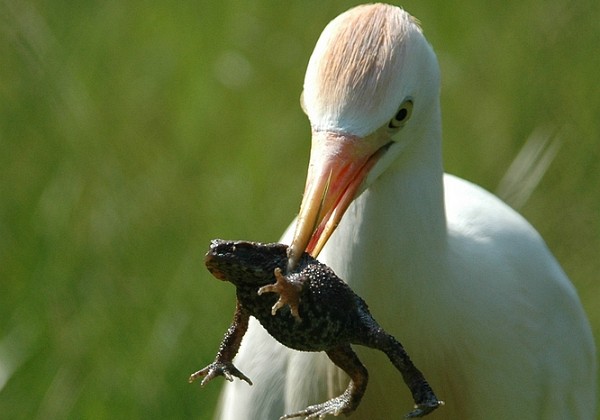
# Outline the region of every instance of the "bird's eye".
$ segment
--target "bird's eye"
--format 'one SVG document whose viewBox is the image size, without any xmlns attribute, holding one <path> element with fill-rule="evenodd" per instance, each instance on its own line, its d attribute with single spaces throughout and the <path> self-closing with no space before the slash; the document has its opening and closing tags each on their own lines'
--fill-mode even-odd
<svg viewBox="0 0 600 420">
<path fill-rule="evenodd" d="M 412 113 L 413 105 L 413 101 L 410 99 L 406 99 L 400 106 L 395 116 L 390 121 L 388 125 L 389 129 L 397 129 L 403 126 L 407 122 L 410 117 Z"/>
</svg>

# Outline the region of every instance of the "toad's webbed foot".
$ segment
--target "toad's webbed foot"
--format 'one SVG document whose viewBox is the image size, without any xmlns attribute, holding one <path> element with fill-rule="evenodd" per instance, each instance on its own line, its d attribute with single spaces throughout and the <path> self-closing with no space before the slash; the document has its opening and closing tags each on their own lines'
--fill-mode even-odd
<svg viewBox="0 0 600 420">
<path fill-rule="evenodd" d="M 300 302 L 300 294 L 302 290 L 302 283 L 291 279 L 283 274 L 280 268 L 275 268 L 274 273 L 276 279 L 276 283 L 264 286 L 258 289 L 258 295 L 271 292 L 279 294 L 279 299 L 272 308 L 272 315 L 275 315 L 278 310 L 286 305 L 289 305 L 291 313 L 298 323 L 301 320 L 298 309 Z"/>
<path fill-rule="evenodd" d="M 224 362 L 216 361 L 194 373 L 190 376 L 189 381 L 191 383 L 199 378 L 204 377 L 200 385 L 203 386 L 217 376 L 224 376 L 228 381 L 233 382 L 233 376 L 245 381 L 250 385 L 252 385 L 251 380 L 240 371 L 230 362 Z"/>
<path fill-rule="evenodd" d="M 434 396 L 433 400 L 415 405 L 415 409 L 403 417 L 407 418 L 417 418 L 425 416 L 444 404 L 444 401 L 438 401 Z"/>
<path fill-rule="evenodd" d="M 326 415 L 331 415 L 336 416 L 342 413 L 346 413 L 348 414 L 354 411 L 355 409 L 354 403 L 352 403 L 348 395 L 344 394 L 320 404 L 316 404 L 298 412 L 284 415 L 280 417 L 280 420 L 291 419 L 291 418 L 302 417 L 306 419 L 317 418 L 321 419 Z"/>
</svg>

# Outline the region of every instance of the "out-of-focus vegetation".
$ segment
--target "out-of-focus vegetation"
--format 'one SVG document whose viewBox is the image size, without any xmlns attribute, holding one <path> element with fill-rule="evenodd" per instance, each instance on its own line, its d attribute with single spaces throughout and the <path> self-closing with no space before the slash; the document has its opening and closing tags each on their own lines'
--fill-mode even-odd
<svg viewBox="0 0 600 420">
<path fill-rule="evenodd" d="M 188 374 L 211 361 L 234 310 L 234 289 L 213 279 L 203 267 L 202 256 L 213 237 L 275 241 L 298 210 L 309 149 L 309 126 L 298 104 L 305 66 L 318 35 L 328 21 L 357 1 L 185 1 L 181 2 L 105 1 L 0 1 L 0 418 L 12 419 L 211 418 L 220 387 L 218 380 L 203 389 L 187 383 Z M 538 228 L 577 287 L 597 338 L 600 334 L 600 99 L 598 84 L 600 33 L 600 3 L 594 0 L 557 0 L 430 2 L 407 0 L 402 5 L 421 20 L 425 32 L 438 54 L 442 70 L 446 169 L 493 191 L 530 135 L 556 138 L 562 145 L 542 180 L 520 211 Z"/>
</svg>

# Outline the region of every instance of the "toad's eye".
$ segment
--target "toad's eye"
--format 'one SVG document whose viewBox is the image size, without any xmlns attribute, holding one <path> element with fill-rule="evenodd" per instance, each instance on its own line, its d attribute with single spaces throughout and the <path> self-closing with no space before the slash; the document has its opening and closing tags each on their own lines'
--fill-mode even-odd
<svg viewBox="0 0 600 420">
<path fill-rule="evenodd" d="M 411 116 L 413 107 L 413 103 L 412 99 L 406 99 L 400 106 L 395 116 L 390 121 L 388 125 L 389 129 L 398 129 L 402 127 L 408 120 Z"/>
</svg>

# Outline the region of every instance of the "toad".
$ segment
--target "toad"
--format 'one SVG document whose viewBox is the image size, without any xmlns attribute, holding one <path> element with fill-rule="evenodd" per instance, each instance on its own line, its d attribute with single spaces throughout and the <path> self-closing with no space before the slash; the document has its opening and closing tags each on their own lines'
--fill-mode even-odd
<svg viewBox="0 0 600 420">
<path fill-rule="evenodd" d="M 281 416 L 282 420 L 298 417 L 321 418 L 328 414 L 336 415 L 343 413 L 347 415 L 356 410 L 365 392 L 368 380 L 368 372 L 352 349 L 351 344 L 367 346 L 384 352 L 399 372 L 410 391 L 416 407 L 404 417 L 410 418 L 422 417 L 442 405 L 421 372 L 413 364 L 400 342 L 381 328 L 372 316 L 364 300 L 355 294 L 345 282 L 335 275 L 332 269 L 304 252 L 295 270 L 283 274 L 287 261 L 287 245 L 275 243 L 267 244 L 243 241 L 228 241 L 216 239 L 211 242 L 205 261 L 207 268 L 216 278 L 231 282 L 236 288 L 237 302 L 233 322 L 224 337 L 214 362 L 190 376 L 189 382 L 202 378 L 201 386 L 218 376 L 223 376 L 231 382 L 234 376 L 252 385 L 252 381 L 232 364 L 247 328 L 250 316 L 254 316 L 273 337 L 287 347 L 302 351 L 325 351 L 330 360 L 349 375 L 350 383 L 343 394 L 320 404 L 313 405 L 301 411 Z"/>
</svg>

